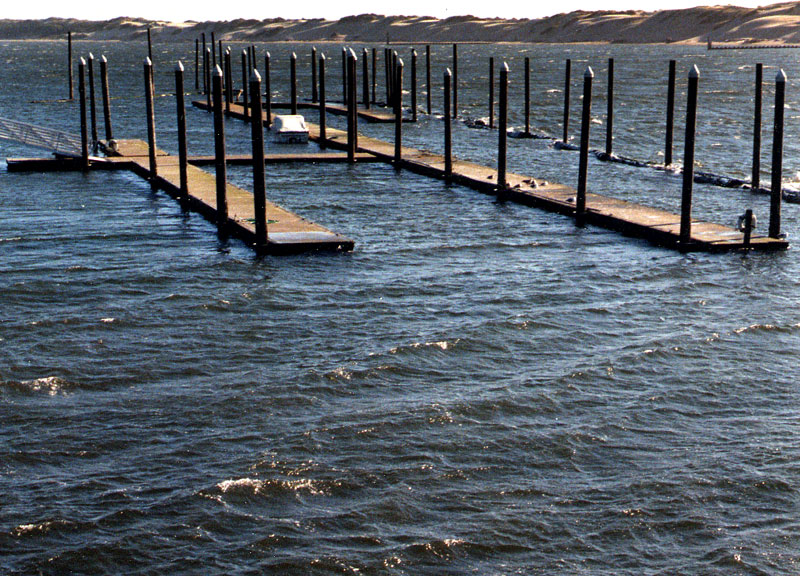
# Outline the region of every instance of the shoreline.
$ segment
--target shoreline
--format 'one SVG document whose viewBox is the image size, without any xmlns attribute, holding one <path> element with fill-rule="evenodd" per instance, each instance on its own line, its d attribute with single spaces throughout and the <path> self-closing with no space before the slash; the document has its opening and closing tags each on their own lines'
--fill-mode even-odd
<svg viewBox="0 0 800 576">
<path fill-rule="evenodd" d="M 170 22 L 133 18 L 117 18 L 99 21 L 57 18 L 33 20 L 0 20 L 0 40 L 62 40 L 71 30 L 74 40 L 132 41 L 141 40 L 150 30 L 155 41 L 188 41 L 214 32 L 217 39 L 227 42 L 307 42 L 399 44 L 478 44 L 499 43 L 522 44 L 608 44 L 701 45 L 710 40 L 717 44 L 751 46 L 762 44 L 779 45 L 800 44 L 800 2 L 789 2 L 752 9 L 734 6 L 708 6 L 647 12 L 639 10 L 617 11 L 577 11 L 536 19 L 479 18 L 467 15 L 441 19 L 425 16 L 386 16 L 374 14 L 347 16 L 338 20 L 312 19 L 241 19 L 213 22 Z"/>
</svg>

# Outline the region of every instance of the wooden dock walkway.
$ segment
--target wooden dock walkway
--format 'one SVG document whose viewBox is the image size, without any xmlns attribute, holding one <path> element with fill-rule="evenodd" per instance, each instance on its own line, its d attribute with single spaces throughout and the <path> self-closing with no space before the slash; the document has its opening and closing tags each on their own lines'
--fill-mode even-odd
<svg viewBox="0 0 800 576">
<path fill-rule="evenodd" d="M 351 251 L 355 245 L 352 240 L 305 219 L 275 204 L 268 201 L 266 207 L 268 227 L 268 244 L 262 251 L 268 254 L 285 254 L 312 251 Z M 172 156 L 161 150 L 157 154 L 157 176 L 152 180 L 149 166 L 148 143 L 140 140 L 117 140 L 116 151 L 106 150 L 108 158 L 94 158 L 90 163 L 90 169 L 130 170 L 151 181 L 155 187 L 162 189 L 175 198 L 180 198 L 180 177 L 178 156 Z M 229 218 L 225 230 L 229 236 L 241 239 L 250 246 L 255 246 L 254 200 L 253 193 L 228 183 L 226 189 Z M 212 222 L 216 222 L 216 179 L 214 175 L 190 163 L 187 170 L 188 180 L 188 190 L 187 207 L 199 213 Z M 8 171 L 37 170 L 81 170 L 80 159 L 34 159 L 8 159 Z M 282 155 L 271 157 L 271 161 L 340 161 L 346 159 L 346 154 L 322 154 L 318 159 L 311 155 Z M 196 163 L 205 163 L 205 157 L 195 157 Z M 252 157 L 241 157 L 249 163 Z"/>
<path fill-rule="evenodd" d="M 658 245 L 686 251 L 719 252 L 744 249 L 744 233 L 729 227 L 692 218 L 691 240 L 687 245 L 680 242 L 680 215 L 671 212 L 597 194 L 587 193 L 585 223 L 617 231 L 628 236 L 644 239 Z M 503 193 L 504 199 L 570 216 L 574 215 L 576 190 L 565 185 L 552 183 L 520 174 L 507 173 L 508 188 Z M 449 180 L 487 194 L 497 195 L 497 171 L 493 168 L 453 159 L 452 174 Z M 445 180 L 444 157 L 434 153 L 403 146 L 400 166 L 416 173 Z M 394 163 L 394 144 L 358 134 L 358 152 L 371 154 L 382 161 Z M 752 234 L 750 248 L 754 250 L 786 250 L 790 244 L 785 240 Z M 346 132 L 328 127 L 326 146 L 337 149 L 346 149 Z M 320 141 L 319 126 L 307 121 L 311 140 Z M 241 105 L 231 105 L 230 117 L 245 119 Z M 206 102 L 193 102 L 197 108 L 208 110 Z"/>
<path fill-rule="evenodd" d="M 358 105 L 357 109 L 358 117 L 372 123 L 393 123 L 395 119 L 394 113 L 386 111 L 376 107 L 372 107 L 368 109 Z M 347 107 L 344 105 L 334 104 L 330 102 L 326 102 L 326 113 L 334 115 L 347 116 Z M 297 103 L 298 110 L 319 110 L 320 104 L 306 101 Z M 282 110 L 291 109 L 291 104 L 283 102 L 275 102 L 271 103 L 272 109 Z M 403 122 L 412 122 L 413 120 L 409 118 L 404 118 Z M 237 104 L 241 109 L 241 104 Z"/>
</svg>

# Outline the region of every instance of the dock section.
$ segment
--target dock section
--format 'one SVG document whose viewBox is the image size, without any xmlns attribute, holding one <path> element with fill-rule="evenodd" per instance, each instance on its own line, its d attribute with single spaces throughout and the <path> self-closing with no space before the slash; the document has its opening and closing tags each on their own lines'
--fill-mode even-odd
<svg viewBox="0 0 800 576">
<path fill-rule="evenodd" d="M 268 243 L 263 252 L 270 254 L 284 254 L 314 251 L 351 251 L 355 245 L 352 240 L 305 219 L 269 201 L 265 204 L 268 227 Z M 157 176 L 153 179 L 149 167 L 148 144 L 140 140 L 118 140 L 114 150 L 106 149 L 107 157 L 91 157 L 90 170 L 131 170 L 177 199 L 181 199 L 180 186 L 179 159 L 161 150 L 157 151 Z M 229 219 L 225 228 L 228 235 L 242 240 L 249 245 L 255 246 L 255 226 L 253 193 L 228 183 L 226 187 Z M 187 208 L 196 211 L 212 222 L 216 222 L 216 179 L 214 175 L 190 163 L 187 170 L 188 186 Z M 82 170 L 80 159 L 70 158 L 11 158 L 7 160 L 9 171 L 47 171 Z M 285 154 L 265 157 L 265 162 L 330 162 L 346 160 L 346 155 L 339 153 L 322 154 L 319 158 L 309 154 L 301 155 Z M 232 163 L 251 163 L 251 156 L 230 158 Z M 196 164 L 207 164 L 210 159 L 201 156 L 194 158 Z"/>
<path fill-rule="evenodd" d="M 663 210 L 598 194 L 587 193 L 584 223 L 617 231 L 628 236 L 644 239 L 657 245 L 687 251 L 718 252 L 745 249 L 772 251 L 788 249 L 789 243 L 784 239 L 752 234 L 749 246 L 745 246 L 744 233 L 726 226 L 692 219 L 691 235 L 689 243 L 680 242 L 680 215 Z M 487 194 L 498 195 L 497 171 L 493 168 L 454 159 L 450 177 L 445 174 L 445 160 L 442 155 L 403 146 L 400 166 L 418 174 L 450 181 Z M 515 173 L 507 173 L 507 189 L 501 191 L 503 199 L 570 216 L 575 214 L 576 189 Z M 394 163 L 394 143 L 358 135 L 358 151 L 372 155 L 384 162 Z M 325 146 L 336 149 L 346 149 L 347 132 L 327 127 Z M 246 120 L 242 105 L 232 104 L 229 116 Z M 307 121 L 311 140 L 320 141 L 319 126 Z M 208 110 L 206 102 L 193 102 L 196 107 Z"/>
</svg>

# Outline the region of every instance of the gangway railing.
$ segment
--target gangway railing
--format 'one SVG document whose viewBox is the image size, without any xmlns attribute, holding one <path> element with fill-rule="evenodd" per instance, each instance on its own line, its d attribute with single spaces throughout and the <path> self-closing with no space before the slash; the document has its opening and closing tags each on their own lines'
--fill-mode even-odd
<svg viewBox="0 0 800 576">
<path fill-rule="evenodd" d="M 7 140 L 34 147 L 47 150 L 58 156 L 81 157 L 81 142 L 79 138 L 67 133 L 52 129 L 0 117 L 0 139 Z"/>
</svg>

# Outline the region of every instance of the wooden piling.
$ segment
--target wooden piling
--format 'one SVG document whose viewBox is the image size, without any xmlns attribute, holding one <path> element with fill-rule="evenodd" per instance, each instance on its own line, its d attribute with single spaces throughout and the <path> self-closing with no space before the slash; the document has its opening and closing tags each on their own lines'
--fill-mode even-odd
<svg viewBox="0 0 800 576">
<path fill-rule="evenodd" d="M 588 158 L 592 95 L 592 86 L 594 74 L 590 66 L 584 73 L 583 94 L 580 141 L 579 156 L 579 164 L 578 185 L 576 197 L 576 204 L 575 213 L 576 223 L 579 227 L 584 225 L 586 206 L 586 197 L 588 173 Z"/>
<path fill-rule="evenodd" d="M 243 49 L 241 56 L 242 88 L 243 108 L 243 112 L 246 119 L 250 118 L 249 117 L 248 90 L 248 55 L 247 50 Z"/>
<path fill-rule="evenodd" d="M 219 65 L 223 70 L 223 81 L 227 80 L 226 79 L 226 71 L 224 61 L 224 56 L 222 40 L 220 39 L 216 42 L 218 42 L 218 47 Z"/>
<path fill-rule="evenodd" d="M 210 36 L 211 52 L 211 66 L 217 66 L 216 53 L 216 44 L 215 33 L 212 29 Z M 224 81 L 224 73 L 223 75 L 223 83 Z M 219 68 L 222 68 L 221 64 Z"/>
<path fill-rule="evenodd" d="M 83 171 L 87 171 L 89 166 L 89 154 L 87 116 L 86 105 L 85 71 L 86 63 L 85 58 L 80 58 L 78 67 L 79 83 L 79 93 L 81 144 L 81 158 Z"/>
<path fill-rule="evenodd" d="M 354 81 L 355 57 L 352 51 L 348 51 L 346 63 L 346 72 L 345 77 L 347 80 L 345 98 L 347 114 L 347 127 L 346 136 L 347 134 L 346 149 L 348 162 L 355 163 L 355 153 L 356 147 L 355 143 L 356 133 L 355 122 L 357 118 L 354 108 L 357 104 L 356 86 Z"/>
<path fill-rule="evenodd" d="M 200 69 L 199 54 L 199 40 L 197 37 L 195 40 L 195 90 L 199 90 L 199 73 Z"/>
<path fill-rule="evenodd" d="M 524 71 L 524 101 L 525 135 L 530 135 L 530 58 L 525 56 Z"/>
<path fill-rule="evenodd" d="M 346 47 L 342 47 L 342 100 L 345 107 L 348 105 L 348 87 L 349 87 L 347 75 L 348 67 L 348 51 Z"/>
<path fill-rule="evenodd" d="M 268 129 L 271 129 L 272 117 L 271 70 L 271 54 L 267 51 L 264 58 L 264 75 L 263 79 L 264 83 L 265 107 L 266 124 Z"/>
<path fill-rule="evenodd" d="M 685 146 L 683 166 L 682 195 L 679 242 L 685 247 L 689 244 L 691 236 L 691 219 L 695 148 L 696 119 L 699 75 L 698 66 L 693 66 L 688 77 L 688 88 L 685 135 Z"/>
<path fill-rule="evenodd" d="M 179 185 L 181 200 L 185 205 L 188 196 L 188 164 L 187 145 L 186 118 L 184 92 L 184 67 L 179 60 L 175 68 L 176 103 L 179 158 Z"/>
<path fill-rule="evenodd" d="M 754 191 L 760 188 L 761 154 L 762 107 L 763 64 L 757 62 L 756 69 L 754 104 L 753 146 L 751 181 L 751 187 Z"/>
<path fill-rule="evenodd" d="M 213 74 L 212 83 L 214 110 L 215 169 L 216 186 L 217 220 L 218 234 L 225 236 L 225 230 L 228 217 L 228 212 L 226 192 L 227 181 L 226 158 L 225 125 L 221 96 L 222 88 L 222 72 L 217 66 Z"/>
<path fill-rule="evenodd" d="M 319 140 L 320 148 L 325 149 L 327 145 L 326 122 L 326 104 L 325 81 L 325 66 L 326 58 L 324 54 L 321 54 L 319 58 L 319 134 Z"/>
<path fill-rule="evenodd" d="M 426 104 L 427 114 L 431 115 L 432 111 L 431 80 L 431 51 L 430 44 L 426 44 Z"/>
<path fill-rule="evenodd" d="M 151 62 L 153 61 L 152 50 L 151 29 L 148 25 L 147 30 L 147 36 L 148 54 L 149 59 L 150 57 Z"/>
<path fill-rule="evenodd" d="M 395 77 L 395 83 L 396 87 L 394 103 L 395 123 L 394 158 L 395 167 L 399 169 L 402 156 L 402 126 L 403 112 L 402 108 L 403 94 L 402 88 L 403 84 L 403 71 L 404 67 L 403 60 L 398 58 L 397 63 L 397 69 Z"/>
<path fill-rule="evenodd" d="M 412 49 L 411 54 L 411 99 L 412 117 L 412 121 L 417 122 L 417 59 L 418 55 L 415 49 Z"/>
<path fill-rule="evenodd" d="M 69 98 L 70 101 L 74 100 L 74 92 L 73 69 L 73 61 L 72 38 L 72 33 L 71 30 L 68 34 L 68 76 Z"/>
<path fill-rule="evenodd" d="M 775 96 L 771 176 L 770 212 L 768 237 L 781 238 L 781 207 L 782 185 L 783 144 L 784 136 L 784 113 L 785 91 L 787 76 L 781 68 L 776 76 L 775 83 Z"/>
<path fill-rule="evenodd" d="M 376 103 L 377 77 L 377 49 L 373 47 L 372 49 L 371 72 L 372 103 Z"/>
<path fill-rule="evenodd" d="M 454 43 L 452 48 L 453 50 L 452 75 L 452 112 L 453 118 L 457 118 L 458 114 L 458 55 L 457 44 Z"/>
<path fill-rule="evenodd" d="M 389 64 L 391 57 L 390 49 L 386 48 L 384 50 L 384 73 L 385 79 L 386 105 L 389 106 L 392 104 L 391 93 L 391 84 Z"/>
<path fill-rule="evenodd" d="M 444 114 L 443 112 L 445 126 L 444 131 L 444 164 L 445 168 L 444 173 L 446 179 L 449 180 L 452 176 L 452 137 L 451 114 L 450 108 L 451 104 L 451 88 L 452 72 L 448 67 L 445 72 L 443 78 L 444 106 Z"/>
<path fill-rule="evenodd" d="M 351 126 L 352 136 L 350 144 L 350 154 L 354 163 L 355 157 L 358 147 L 358 115 L 357 110 L 358 106 L 357 85 L 357 57 L 354 51 L 350 48 L 350 63 L 348 73 L 348 80 L 350 85 L 351 101 L 350 113 L 351 117 Z"/>
<path fill-rule="evenodd" d="M 494 58 L 490 56 L 489 61 L 489 74 L 488 78 L 489 109 L 488 108 L 489 116 L 489 127 L 492 128 L 494 127 Z"/>
<path fill-rule="evenodd" d="M 96 152 L 96 147 L 98 140 L 97 118 L 96 111 L 96 104 L 94 74 L 94 57 L 92 53 L 89 53 L 87 61 L 88 67 L 89 97 L 89 102 L 91 133 L 91 141 L 93 150 Z"/>
<path fill-rule="evenodd" d="M 264 140 L 262 116 L 262 105 L 260 97 L 254 97 L 253 102 L 253 107 L 251 119 L 251 132 L 254 206 L 255 234 L 256 238 L 255 243 L 257 249 L 264 249 L 268 242 L 268 230 L 266 212 L 265 170 L 264 151 Z M 261 95 L 261 77 L 255 68 L 250 78 L 250 93 L 254 95 Z"/>
<path fill-rule="evenodd" d="M 225 52 L 224 58 L 225 92 L 225 106 L 226 114 L 230 114 L 233 92 L 233 88 L 231 60 L 231 52 L 229 47 Z"/>
<path fill-rule="evenodd" d="M 207 103 L 210 107 L 212 103 L 211 101 L 212 97 L 211 82 L 210 50 L 205 47 L 203 55 L 207 89 L 206 94 Z"/>
<path fill-rule="evenodd" d="M 676 69 L 676 60 L 669 60 L 668 85 L 665 140 L 664 161 L 665 166 L 672 165 L 674 115 L 675 101 Z"/>
<path fill-rule="evenodd" d="M 362 98 L 365 109 L 369 109 L 370 105 L 369 88 L 370 90 L 369 77 L 369 51 L 364 47 L 362 54 L 363 61 L 362 64 Z"/>
<path fill-rule="evenodd" d="M 113 137 L 112 126 L 110 112 L 110 97 L 107 60 L 105 56 L 103 55 L 100 60 L 101 87 L 102 95 L 105 133 L 105 137 L 106 141 L 110 141 Z"/>
<path fill-rule="evenodd" d="M 206 39 L 205 32 L 201 33 L 202 45 L 202 53 L 203 62 L 202 60 L 203 67 L 202 71 L 203 77 L 203 93 L 206 94 L 210 91 L 210 79 L 208 67 L 205 59 L 206 49 Z"/>
<path fill-rule="evenodd" d="M 144 62 L 144 79 L 147 122 L 148 148 L 149 167 L 151 183 L 153 183 L 158 174 L 157 167 L 157 151 L 154 110 L 154 78 L 152 61 L 147 57 Z"/>
<path fill-rule="evenodd" d="M 567 144 L 568 140 L 570 112 L 570 98 L 571 76 L 571 59 L 567 59 L 565 67 L 564 100 L 563 115 L 563 135 L 562 140 L 564 144 Z"/>
<path fill-rule="evenodd" d="M 297 96 L 297 83 L 296 66 L 297 58 L 296 53 L 292 52 L 290 60 L 290 90 L 291 114 L 295 115 L 298 113 Z"/>
<path fill-rule="evenodd" d="M 317 51 L 316 47 L 312 47 L 311 54 L 311 74 L 312 96 L 312 103 L 317 103 L 319 99 L 318 91 L 317 76 Z"/>
<path fill-rule="evenodd" d="M 500 69 L 499 80 L 499 113 L 498 136 L 498 156 L 497 179 L 497 193 L 499 199 L 504 199 L 505 192 L 507 187 L 507 148 L 508 104 L 508 79 L 509 69 L 507 63 L 504 62 Z"/>
<path fill-rule="evenodd" d="M 613 135 L 614 113 L 614 59 L 609 57 L 608 62 L 607 102 L 607 110 L 605 144 L 605 153 L 608 157 L 612 156 L 613 150 Z"/>
</svg>

